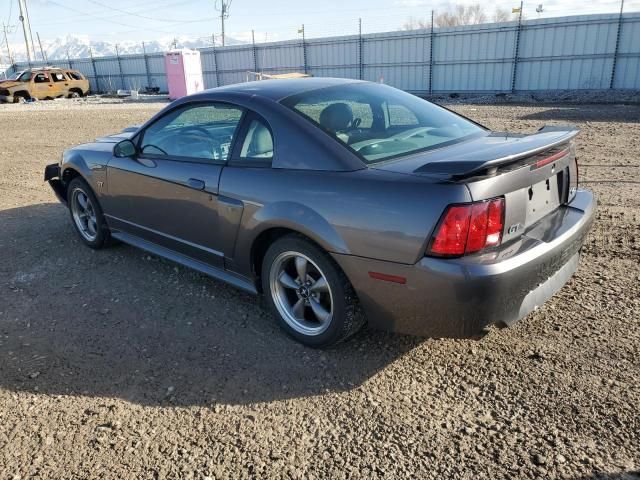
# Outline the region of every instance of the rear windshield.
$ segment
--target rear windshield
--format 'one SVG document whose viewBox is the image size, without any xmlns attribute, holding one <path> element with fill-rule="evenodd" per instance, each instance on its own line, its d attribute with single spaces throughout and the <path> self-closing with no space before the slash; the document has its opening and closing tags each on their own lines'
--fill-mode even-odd
<svg viewBox="0 0 640 480">
<path fill-rule="evenodd" d="M 365 163 L 372 164 L 411 154 L 460 142 L 473 137 L 487 134 L 483 128 L 449 111 L 403 91 L 379 84 L 354 83 L 305 92 L 283 99 L 282 103 L 318 126 L 358 155 Z"/>
</svg>

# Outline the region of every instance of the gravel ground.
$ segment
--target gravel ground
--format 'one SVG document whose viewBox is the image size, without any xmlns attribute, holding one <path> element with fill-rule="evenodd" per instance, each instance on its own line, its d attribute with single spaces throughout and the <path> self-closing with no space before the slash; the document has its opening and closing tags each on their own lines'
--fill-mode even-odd
<svg viewBox="0 0 640 480">
<path fill-rule="evenodd" d="M 579 142 L 582 184 L 598 193 L 601 204 L 577 274 L 551 301 L 510 329 L 493 330 L 481 340 L 433 340 L 365 331 L 347 343 L 323 352 L 305 348 L 283 335 L 266 312 L 260 300 L 206 277 L 124 245 L 96 252 L 82 246 L 72 231 L 68 215 L 42 180 L 43 166 L 59 158 L 63 148 L 139 123 L 161 108 L 163 104 L 89 104 L 82 102 L 43 102 L 33 105 L 0 105 L 0 256 L 0 478 L 421 478 L 597 478 L 640 479 L 640 226 L 640 106 L 615 105 L 531 106 L 454 104 L 453 108 L 495 129 L 530 132 L 546 123 L 578 123 L 583 129 Z"/>
</svg>

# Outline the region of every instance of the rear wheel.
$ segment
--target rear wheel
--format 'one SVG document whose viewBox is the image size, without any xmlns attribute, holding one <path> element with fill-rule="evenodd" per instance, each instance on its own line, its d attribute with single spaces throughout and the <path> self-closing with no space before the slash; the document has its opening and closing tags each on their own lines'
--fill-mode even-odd
<svg viewBox="0 0 640 480">
<path fill-rule="evenodd" d="M 67 191 L 67 199 L 72 221 L 75 229 L 83 243 L 92 248 L 97 249 L 103 248 L 110 241 L 110 233 L 102 212 L 101 208 L 95 195 L 86 182 L 81 178 L 77 177 L 70 182 Z"/>
<path fill-rule="evenodd" d="M 80 91 L 76 90 L 69 91 L 68 98 L 80 98 L 82 95 Z"/>
<path fill-rule="evenodd" d="M 364 316 L 350 282 L 328 254 L 306 239 L 295 235 L 290 235 L 280 239 L 270 246 L 263 260 L 262 271 L 263 290 L 269 304 L 284 330 L 303 344 L 313 347 L 325 347 L 347 338 L 357 332 L 364 325 Z"/>
<path fill-rule="evenodd" d="M 29 99 L 30 98 L 28 94 L 24 92 L 18 92 L 13 95 L 13 102 L 16 103 L 20 103 L 21 101 L 25 101 Z"/>
</svg>

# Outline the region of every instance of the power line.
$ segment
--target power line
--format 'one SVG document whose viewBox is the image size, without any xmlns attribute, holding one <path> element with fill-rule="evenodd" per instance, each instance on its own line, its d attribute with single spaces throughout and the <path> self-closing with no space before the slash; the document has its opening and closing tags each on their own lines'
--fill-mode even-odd
<svg viewBox="0 0 640 480">
<path fill-rule="evenodd" d="M 154 11 L 162 10 L 187 3 L 189 3 L 189 0 L 182 0 L 177 2 L 174 0 L 169 0 L 168 5 L 166 0 L 157 1 L 151 0 L 148 1 L 137 3 L 136 6 L 153 5 Z M 87 16 L 84 14 L 79 15 L 71 15 L 65 16 L 64 20 L 55 20 L 40 25 L 43 26 L 47 26 L 65 24 L 73 23 Z M 109 19 L 122 17 L 122 13 L 114 13 L 116 14 L 101 15 L 103 14 L 93 15 L 93 18 L 108 21 Z M 133 11 L 131 13 L 135 14 L 148 11 L 147 7 L 142 9 Z M 69 11 L 73 11 L 77 13 L 77 11 L 66 7 Z"/>
<path fill-rule="evenodd" d="M 88 0 L 89 2 L 107 9 L 133 16 L 154 21 L 165 22 L 174 24 L 182 22 L 180 20 L 172 19 L 170 20 L 139 14 L 147 9 L 136 12 L 129 11 L 117 8 L 100 2 L 96 0 Z M 177 4 L 189 3 L 182 0 L 182 2 L 177 2 Z M 184 21 L 187 23 L 190 21 L 186 20 Z"/>
<path fill-rule="evenodd" d="M 108 22 L 132 28 L 139 30 L 144 30 L 167 34 L 173 34 L 171 32 L 138 26 L 133 25 L 124 23 L 118 21 L 100 17 L 83 11 L 80 11 L 76 9 L 72 9 L 61 4 L 56 1 L 52 0 L 48 0 L 49 2 L 62 8 L 66 10 L 73 11 L 79 14 L 100 20 L 104 20 Z"/>
</svg>

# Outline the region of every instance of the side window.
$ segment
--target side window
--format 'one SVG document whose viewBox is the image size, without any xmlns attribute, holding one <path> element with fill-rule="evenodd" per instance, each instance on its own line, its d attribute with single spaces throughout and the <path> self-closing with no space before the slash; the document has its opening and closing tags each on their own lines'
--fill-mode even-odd
<svg viewBox="0 0 640 480">
<path fill-rule="evenodd" d="M 263 163 L 269 161 L 273 158 L 273 145 L 274 145 L 272 133 L 262 120 L 252 119 L 247 130 L 240 152 L 240 160 L 244 163 L 251 164 L 253 159 L 257 163 Z"/>
<path fill-rule="evenodd" d="M 389 126 L 392 127 L 418 126 L 420 122 L 418 120 L 414 113 L 407 108 L 402 105 L 392 104 L 387 104 L 387 108 L 389 120 Z"/>
<path fill-rule="evenodd" d="M 49 82 L 49 78 L 48 74 L 42 73 L 37 73 L 34 78 L 34 82 L 37 83 L 47 83 Z"/>
<path fill-rule="evenodd" d="M 21 74 L 18 80 L 21 82 L 28 82 L 31 78 L 31 72 L 25 72 Z"/>
<path fill-rule="evenodd" d="M 232 140 L 244 111 L 239 107 L 221 103 L 201 103 L 199 104 L 182 106 L 168 113 L 151 125 L 144 131 L 140 145 L 143 154 L 162 157 L 166 156 L 213 161 L 226 161 L 229 156 Z"/>
<path fill-rule="evenodd" d="M 74 80 L 84 80 L 83 75 L 76 71 L 68 71 L 67 73 L 66 71 L 68 77 Z"/>
<path fill-rule="evenodd" d="M 54 82 L 62 82 L 67 80 L 65 76 L 62 72 L 53 72 L 52 71 L 51 76 Z"/>
</svg>

